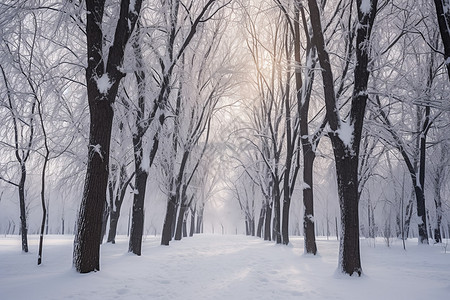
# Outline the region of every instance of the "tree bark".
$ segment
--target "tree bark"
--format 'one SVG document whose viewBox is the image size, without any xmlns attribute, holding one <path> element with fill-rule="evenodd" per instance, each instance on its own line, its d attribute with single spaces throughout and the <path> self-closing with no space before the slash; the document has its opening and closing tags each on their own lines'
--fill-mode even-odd
<svg viewBox="0 0 450 300">
<path fill-rule="evenodd" d="M 103 49 L 103 37 L 102 23 L 105 1 L 100 0 L 96 1 L 86 1 L 87 13 L 87 26 L 86 24 L 88 64 L 86 71 L 87 92 L 90 115 L 90 126 L 87 169 L 83 194 L 77 224 L 77 230 L 74 243 L 73 264 L 77 272 L 84 273 L 100 270 L 100 255 L 101 219 L 106 199 L 106 192 L 108 180 L 110 144 L 112 124 L 114 113 L 112 106 L 116 97 L 120 81 L 124 75 L 120 70 L 122 65 L 126 45 L 136 23 L 141 6 L 143 0 L 137 0 L 132 3 L 134 7 L 130 7 L 130 1 L 122 0 L 120 4 L 120 11 L 114 36 L 114 41 L 107 54 L 107 60 L 105 65 Z"/>
<path fill-rule="evenodd" d="M 45 201 L 45 186 L 46 170 L 49 159 L 49 150 L 47 146 L 47 142 L 45 140 L 45 143 L 46 153 L 44 157 L 44 162 L 41 177 L 41 198 L 42 214 L 42 218 L 40 232 L 39 246 L 38 255 L 38 260 L 37 264 L 40 265 L 42 262 L 42 257 L 43 239 L 46 221 L 48 221 L 47 218 L 47 209 Z M 46 134 L 44 128 L 44 137 L 46 140 Z M 41 124 L 43 123 L 42 120 L 42 114 L 40 114 L 41 118 Z"/>
<path fill-rule="evenodd" d="M 107 225 L 110 213 L 110 208 L 107 202 L 105 202 L 104 208 L 102 216 L 102 226 L 101 231 L 100 244 L 102 244 L 105 236 L 106 232 Z"/>
<path fill-rule="evenodd" d="M 304 161 L 303 178 L 304 182 L 303 191 L 303 201 L 304 207 L 303 226 L 304 234 L 305 252 L 315 255 L 317 254 L 317 248 L 315 240 L 314 222 L 313 199 L 313 163 L 315 158 L 315 154 L 312 149 L 307 143 L 303 143 L 303 153 Z"/>
<path fill-rule="evenodd" d="M 274 184 L 274 191 L 273 198 L 274 208 L 273 229 L 273 239 L 277 244 L 281 244 L 282 242 L 282 238 L 280 230 L 281 219 L 280 210 L 280 203 L 281 195 L 279 186 L 278 182 Z"/>
<path fill-rule="evenodd" d="M 184 151 L 182 159 L 178 173 L 174 183 L 175 185 L 175 189 L 173 192 L 171 188 L 171 190 L 168 201 L 165 220 L 163 226 L 163 231 L 161 241 L 161 245 L 169 245 L 170 240 L 171 240 L 175 230 L 175 225 L 178 202 L 181 197 L 181 191 L 183 176 L 184 172 L 190 152 L 187 150 Z"/>
<path fill-rule="evenodd" d="M 341 227 L 339 264 L 342 272 L 351 275 L 356 273 L 360 276 L 362 272 L 360 258 L 359 234 L 358 197 L 358 180 L 357 176 L 358 160 L 358 155 L 351 155 L 339 139 L 332 144 L 337 148 L 334 149 L 338 186 L 339 201 L 341 214 Z"/>
<path fill-rule="evenodd" d="M 434 231 L 435 243 L 442 243 L 442 237 L 441 230 L 443 214 L 442 203 L 441 190 L 442 186 L 445 181 L 445 168 L 446 164 L 440 163 L 435 171 L 433 184 L 434 186 L 434 199 L 436 211 L 436 226 Z M 444 144 L 441 147 L 441 162 L 446 161 L 446 157 L 448 152 L 448 150 Z"/>
<path fill-rule="evenodd" d="M 191 209 L 190 214 L 191 212 L 190 223 L 190 228 L 189 237 L 192 237 L 194 234 L 196 229 L 195 226 L 195 214 L 196 210 L 195 209 Z"/>
<path fill-rule="evenodd" d="M 108 233 L 107 242 L 108 243 L 116 244 L 115 243 L 115 237 L 117 233 L 117 226 L 120 213 L 117 211 L 115 211 L 111 210 L 110 215 L 110 225 Z"/>
<path fill-rule="evenodd" d="M 187 237 L 187 215 L 186 213 L 183 219 L 183 223 L 182 227 L 183 237 Z"/>
<path fill-rule="evenodd" d="M 18 185 L 19 195 L 20 212 L 21 228 L 21 239 L 22 251 L 26 253 L 28 252 L 28 246 L 27 235 L 28 231 L 27 224 L 27 218 L 25 200 L 25 184 L 27 171 L 26 173 L 26 167 L 24 162 L 21 162 L 21 177 L 20 181 Z"/>
<path fill-rule="evenodd" d="M 261 208 L 260 215 L 258 220 L 257 231 L 256 230 L 257 237 L 262 237 L 262 231 L 264 222 L 264 218 L 266 207 L 264 203 L 263 206 Z"/>
<path fill-rule="evenodd" d="M 196 233 L 198 234 L 203 233 L 203 219 L 204 203 L 199 209 L 197 216 L 196 229 Z"/>
<path fill-rule="evenodd" d="M 121 173 L 119 179 L 119 187 L 116 192 L 114 199 L 114 203 L 111 203 L 110 214 L 109 219 L 110 217 L 110 224 L 107 241 L 109 243 L 115 244 L 115 239 L 117 232 L 117 227 L 122 205 L 124 200 L 126 191 L 129 185 L 135 174 L 135 172 L 129 177 L 127 181 L 125 181 L 126 175 L 127 177 L 126 170 L 126 165 L 122 165 L 121 169 Z"/>
<path fill-rule="evenodd" d="M 311 90 L 314 74 L 310 70 L 314 69 L 315 62 L 312 66 L 307 65 L 306 67 L 309 68 L 306 73 L 308 77 L 307 80 L 307 88 L 303 90 L 303 83 L 301 65 L 301 59 L 300 20 L 300 11 L 301 13 L 307 38 L 306 43 L 306 59 L 314 61 L 313 52 L 314 47 L 309 39 L 303 7 L 300 3 L 296 3 L 294 10 L 295 11 L 294 30 L 295 39 L 294 40 L 294 50 L 296 65 L 295 76 L 296 94 L 298 106 L 298 112 L 300 120 L 299 124 L 300 128 L 300 139 L 302 147 L 303 161 L 303 177 L 304 185 L 302 188 L 304 209 L 303 226 L 304 235 L 305 253 L 316 254 L 317 250 L 315 239 L 314 217 L 313 178 L 313 165 L 316 156 L 313 147 L 314 137 L 309 137 L 308 118 Z"/>
<path fill-rule="evenodd" d="M 271 240 L 271 235 L 272 209 L 272 204 L 266 204 L 265 216 L 264 235 L 264 240 L 272 241 Z M 269 201 L 268 199 L 267 201 Z"/>
<path fill-rule="evenodd" d="M 172 223 L 176 209 L 177 204 L 176 203 L 176 196 L 174 192 L 173 194 L 171 194 L 167 203 L 167 207 L 165 220 L 164 222 L 161 240 L 161 245 L 163 245 L 168 246 L 172 238 Z"/>
<path fill-rule="evenodd" d="M 77 232 L 75 237 L 74 254 L 74 265 L 77 271 L 81 273 L 86 273 L 100 270 L 100 243 L 102 224 L 102 216 L 106 199 L 106 192 L 108 179 L 109 157 L 109 149 L 113 116 L 113 111 L 110 103 L 111 99 L 102 99 L 103 95 L 98 92 L 97 87 L 95 83 L 88 83 L 89 98 L 95 98 L 89 105 L 90 109 L 91 121 L 87 169 L 84 190 L 77 226 Z"/>
<path fill-rule="evenodd" d="M 185 214 L 187 208 L 185 206 L 183 202 L 182 202 L 180 206 L 180 210 L 179 210 L 176 228 L 175 236 L 175 240 L 181 240 L 183 235 L 182 236 L 183 230 L 183 224 L 185 220 L 184 218 Z"/>
<path fill-rule="evenodd" d="M 141 255 L 142 241 L 143 232 L 144 224 L 144 203 L 148 176 L 148 172 L 142 168 L 143 153 L 142 142 L 142 138 L 137 137 L 133 137 L 133 141 L 135 154 L 135 180 L 133 200 L 132 214 L 130 234 L 129 245 L 128 251 L 137 255 Z"/>
<path fill-rule="evenodd" d="M 335 160 L 341 216 L 341 228 L 342 232 L 340 240 L 339 269 L 350 276 L 354 274 L 361 275 L 362 271 L 360 259 L 359 239 L 358 190 L 358 172 L 359 150 L 366 104 L 368 95 L 367 86 L 369 75 L 368 65 L 369 57 L 369 46 L 370 36 L 377 9 L 377 0 L 372 0 L 368 11 L 362 8 L 361 0 L 357 0 L 359 26 L 357 30 L 356 47 L 356 64 L 354 72 L 354 87 L 348 124 L 340 119 L 335 96 L 333 75 L 329 56 L 325 44 L 321 23 L 321 18 L 317 2 L 313 0 L 308 0 L 311 18 L 313 34 L 313 41 L 316 47 L 319 60 L 322 70 L 323 85 L 328 123 L 331 131 L 329 135 L 332 143 Z M 342 135 L 344 131 L 351 131 L 346 133 L 353 137 L 347 141 Z"/>
<path fill-rule="evenodd" d="M 444 47 L 444 63 L 447 69 L 449 80 L 450 82 L 450 8 L 449 10 L 450 4 L 450 0 L 434 0 L 436 11 L 438 22 L 442 40 Z"/>
<path fill-rule="evenodd" d="M 133 135 L 133 143 L 135 170 L 135 180 L 131 223 L 129 245 L 128 251 L 137 255 L 141 255 L 142 240 L 144 225 L 144 204 L 146 192 L 146 187 L 148 176 L 148 171 L 152 164 L 159 145 L 159 136 L 157 131 L 154 135 L 152 149 L 149 155 L 149 166 L 143 166 L 144 156 L 148 154 L 143 151 L 143 143 L 144 136 L 149 127 L 150 122 L 145 119 L 146 95 L 146 74 L 144 70 L 144 63 L 141 46 L 139 39 L 140 35 L 140 25 L 138 22 L 136 30 L 136 38 L 132 44 L 135 56 L 137 69 L 134 73 L 137 82 L 138 96 L 135 123 L 136 131 Z M 151 117 L 153 118 L 158 108 L 158 102 L 155 101 Z M 165 118 L 160 119 L 160 124 Z"/>
</svg>

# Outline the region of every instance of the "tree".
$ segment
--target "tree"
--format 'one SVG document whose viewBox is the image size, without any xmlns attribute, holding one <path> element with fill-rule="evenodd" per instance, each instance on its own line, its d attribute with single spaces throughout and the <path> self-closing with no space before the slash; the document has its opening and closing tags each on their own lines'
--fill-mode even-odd
<svg viewBox="0 0 450 300">
<path fill-rule="evenodd" d="M 340 240 L 339 271 L 351 275 L 356 274 L 361 275 L 362 271 L 360 259 L 359 239 L 358 190 L 358 173 L 359 151 L 366 105 L 368 96 L 367 87 L 370 72 L 369 67 L 370 37 L 377 10 L 377 0 L 367 1 L 357 0 L 357 15 L 359 23 L 356 36 L 356 66 L 354 70 L 354 87 L 351 102 L 349 120 L 345 121 L 340 118 L 335 95 L 332 69 L 328 52 L 325 46 L 320 14 L 317 1 L 308 0 L 313 34 L 313 41 L 316 47 L 319 61 L 321 67 L 326 108 L 326 114 L 330 128 L 329 135 L 332 143 L 335 160 L 341 216 L 341 222 L 342 232 Z"/>
<path fill-rule="evenodd" d="M 104 209 L 108 179 L 110 141 L 114 111 L 112 107 L 115 101 L 120 81 L 125 75 L 121 70 L 126 46 L 136 24 L 142 4 L 142 0 L 121 0 L 119 9 L 114 10 L 119 13 L 112 44 L 109 49 L 104 52 L 104 31 L 103 22 L 105 6 L 105 0 L 86 1 L 87 15 L 86 29 L 88 62 L 86 72 L 86 77 L 89 109 L 90 113 L 90 129 L 88 151 L 88 159 L 84 191 L 80 208 L 74 245 L 73 262 L 76 272 L 85 273 L 100 270 L 99 254 L 100 248 L 101 224 L 100 220 Z"/>
<path fill-rule="evenodd" d="M 125 196 L 128 187 L 135 174 L 134 172 L 130 175 L 127 174 L 126 165 L 122 164 L 118 166 L 114 164 L 111 167 L 111 178 L 108 184 L 109 198 L 109 218 L 110 222 L 107 240 L 108 244 L 110 242 L 115 245 L 115 239 L 117 232 L 117 227 L 121 209 Z"/>
<path fill-rule="evenodd" d="M 447 69 L 449 80 L 450 81 L 450 0 L 434 0 L 439 28 L 444 48 L 444 63 Z"/>
<path fill-rule="evenodd" d="M 441 195 L 443 187 L 448 177 L 449 172 L 447 171 L 449 164 L 450 157 L 448 142 L 443 142 L 438 145 L 438 163 L 435 163 L 434 169 L 432 173 L 433 191 L 433 196 L 435 205 L 436 215 L 436 222 L 434 228 L 434 239 L 436 243 L 442 243 L 442 230 L 443 226 L 442 221 L 444 213 L 442 197 Z"/>
<path fill-rule="evenodd" d="M 428 161 L 427 149 L 429 148 L 429 132 L 441 115 L 439 95 L 443 93 L 438 89 L 440 67 L 436 63 L 436 51 L 426 51 L 418 44 L 414 44 L 409 53 L 405 50 L 401 64 L 409 69 L 404 70 L 400 67 L 394 72 L 400 74 L 398 81 L 401 81 L 400 76 L 404 76 L 410 79 L 401 85 L 396 82 L 384 92 L 376 93 L 374 102 L 378 118 L 382 125 L 382 130 L 388 133 L 383 137 L 384 141 L 399 152 L 405 164 L 411 180 L 416 200 L 418 221 L 419 243 L 427 245 L 429 236 L 427 227 L 426 198 L 426 189 L 425 180 Z M 420 41 L 425 37 L 431 40 L 426 47 L 436 48 L 438 44 L 438 33 L 433 23 L 424 22 L 420 28 L 426 34 L 421 33 Z M 408 203 L 406 211 L 407 215 L 405 222 L 406 234 L 408 230 L 412 211 L 412 203 Z M 418 74 L 412 73 L 410 68 L 419 69 L 422 73 Z M 404 89 L 408 81 L 415 84 L 408 89 Z M 398 109 L 402 119 L 396 117 Z M 381 80 L 377 80 L 376 84 L 382 86 Z M 406 122 L 407 117 L 414 122 Z M 426 74 L 426 81 L 423 80 L 423 74 Z M 399 130 L 398 126 L 402 126 L 403 130 Z"/>
<path fill-rule="evenodd" d="M 254 71 L 253 86 L 256 95 L 255 102 L 250 120 L 253 132 L 249 133 L 258 139 L 254 140 L 248 137 L 243 137 L 256 149 L 256 156 L 265 167 L 260 166 L 259 176 L 262 176 L 261 188 L 264 195 L 270 196 L 270 204 L 265 201 L 263 208 L 266 212 L 266 227 L 265 234 L 272 235 L 271 237 L 278 245 L 283 242 L 282 230 L 281 199 L 286 206 L 284 214 L 289 212 L 290 197 L 286 204 L 283 194 L 285 167 L 288 173 L 287 184 L 292 180 L 291 167 L 292 162 L 298 162 L 293 157 L 297 135 L 292 133 L 292 127 L 298 127 L 298 123 L 291 126 L 290 112 L 293 108 L 290 90 L 291 74 L 291 67 L 286 64 L 286 58 L 292 56 L 292 42 L 287 34 L 288 30 L 283 13 L 278 9 L 274 15 L 270 7 L 262 1 L 255 16 L 252 11 L 245 12 L 248 15 L 246 29 L 248 36 L 246 44 L 252 60 Z M 290 153 L 285 156 L 288 132 L 292 134 L 289 138 Z M 288 163 L 290 167 L 283 166 L 283 159 Z M 268 231 L 272 220 L 272 233 Z M 288 120 L 289 130 L 287 127 L 286 120 Z M 259 28 L 265 28 L 261 33 Z M 288 223 L 288 217 L 283 221 Z M 288 229 L 285 222 L 284 229 Z M 285 196 L 289 196 L 289 190 Z"/>
<path fill-rule="evenodd" d="M 19 165 L 19 170 L 20 178 L 17 182 L 4 176 L 0 176 L 0 179 L 18 188 L 21 226 L 21 236 L 22 240 L 21 244 L 23 252 L 28 252 L 28 242 L 27 238 L 28 230 L 27 224 L 26 199 L 25 187 L 27 176 L 27 162 L 29 161 L 35 136 L 35 114 L 38 97 L 34 81 L 34 57 L 36 50 L 36 41 L 38 37 L 38 27 L 36 17 L 33 13 L 21 15 L 29 23 L 27 27 L 20 24 L 21 20 L 14 20 L 13 25 L 16 21 L 19 28 L 17 32 L 12 31 L 5 34 L 2 38 L 3 42 L 2 44 L 3 52 L 7 55 L 1 60 L 0 69 L 2 74 L 6 97 L 6 102 L 1 104 L 9 111 L 12 129 L 7 131 L 14 133 L 12 138 L 8 133 L 9 138 L 4 144 L 7 148 L 13 150 L 15 158 Z M 9 67 L 10 72 L 5 71 L 6 67 L 5 63 L 9 63 Z M 17 13 L 22 12 L 18 9 Z M 10 140 L 14 141 L 10 144 Z"/>
<path fill-rule="evenodd" d="M 193 1 L 188 4 L 183 4 L 180 0 L 160 1 L 162 14 L 157 14 L 160 23 L 150 25 L 153 34 L 143 35 L 137 34 L 137 40 L 133 45 L 136 61 L 136 67 L 135 75 L 138 88 L 138 102 L 136 106 L 135 130 L 133 141 L 135 161 L 135 187 L 136 191 L 133 201 L 133 213 L 128 251 L 141 256 L 141 251 L 144 222 L 144 203 L 148 173 L 158 151 L 160 140 L 160 132 L 166 120 L 166 109 L 171 96 L 177 70 L 177 64 L 185 51 L 196 35 L 199 26 L 212 18 L 223 6 L 219 5 L 214 9 L 217 0 L 209 0 L 195 6 Z M 146 68 L 143 58 L 145 44 L 149 47 L 157 65 Z M 143 147 L 145 142 L 144 137 L 151 125 L 154 129 L 149 152 L 145 151 Z M 155 96 L 150 99 L 145 87 L 152 78 L 152 84 L 156 91 Z M 162 45 L 154 45 L 156 40 L 162 40 Z M 149 99 L 152 105 L 148 106 Z"/>
<path fill-rule="evenodd" d="M 231 78 L 223 69 L 228 67 L 233 53 L 222 53 L 221 42 L 226 24 L 221 20 L 209 23 L 209 28 L 205 27 L 199 28 L 197 32 L 198 36 L 202 38 L 191 43 L 191 49 L 183 54 L 180 64 L 180 73 L 178 77 L 178 92 L 173 111 L 173 126 L 170 130 L 172 134 L 171 149 L 169 153 L 170 157 L 165 159 L 168 177 L 168 200 L 161 241 L 161 245 L 168 245 L 173 235 L 175 235 L 175 240 L 180 240 L 182 236 L 182 226 L 187 211 L 193 200 L 192 195 L 188 198 L 188 190 L 208 146 L 210 134 L 211 120 L 217 109 L 218 103 L 233 85 Z"/>
</svg>

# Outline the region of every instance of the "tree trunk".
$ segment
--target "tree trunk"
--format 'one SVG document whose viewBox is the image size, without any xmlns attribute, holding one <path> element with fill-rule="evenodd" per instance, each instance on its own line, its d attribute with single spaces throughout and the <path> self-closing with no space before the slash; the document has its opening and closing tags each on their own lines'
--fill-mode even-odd
<svg viewBox="0 0 450 300">
<path fill-rule="evenodd" d="M 413 198 L 413 194 L 411 194 L 410 198 L 406 207 L 405 212 L 404 230 L 405 238 L 408 239 L 409 235 L 410 224 L 413 213 L 413 203 L 414 205 Z M 414 193 L 413 191 L 412 193 Z"/>
<path fill-rule="evenodd" d="M 425 186 L 425 180 L 426 158 L 426 140 L 430 122 L 430 117 L 429 119 L 431 107 L 428 104 L 425 108 L 425 118 L 422 130 L 420 137 L 420 144 L 419 177 L 419 181 L 416 180 L 415 189 L 417 200 L 417 212 L 419 217 L 421 217 L 422 222 L 419 226 L 419 242 L 427 244 L 429 243 L 428 239 L 427 222 L 424 190 Z M 432 84 L 432 71 L 430 66 L 430 74 L 427 83 L 427 87 Z"/>
<path fill-rule="evenodd" d="M 203 233 L 203 216 L 204 206 L 202 206 L 199 210 L 198 214 L 197 215 L 196 232 L 194 232 L 198 234 Z"/>
<path fill-rule="evenodd" d="M 183 227 L 185 212 L 186 212 L 186 208 L 183 202 L 180 206 L 180 207 L 176 224 L 175 240 L 181 240 L 182 238 Z"/>
<path fill-rule="evenodd" d="M 185 216 L 183 220 L 182 230 L 183 232 L 183 237 L 187 237 L 187 216 L 185 213 Z"/>
<path fill-rule="evenodd" d="M 434 236 L 436 244 L 437 243 L 442 243 L 441 228 L 443 212 L 442 207 L 442 201 L 440 192 L 441 188 L 441 177 L 436 175 L 434 185 L 434 199 L 436 210 L 436 226 L 434 232 Z"/>
<path fill-rule="evenodd" d="M 182 160 L 178 172 L 177 176 L 174 180 L 175 190 L 170 189 L 171 193 L 170 193 L 167 205 L 166 215 L 163 226 L 163 231 L 161 241 L 161 245 L 168 245 L 175 233 L 176 225 L 177 212 L 180 198 L 183 198 L 181 202 L 185 201 L 184 196 L 185 198 L 184 190 L 181 196 L 181 191 L 182 183 L 184 172 L 190 152 L 191 151 L 185 150 L 183 154 Z M 180 237 L 181 240 L 181 234 Z"/>
<path fill-rule="evenodd" d="M 245 232 L 246 236 L 249 236 L 250 234 L 250 226 L 248 217 L 245 217 L 244 223 L 245 225 Z"/>
<path fill-rule="evenodd" d="M 172 240 L 175 236 L 176 228 L 177 217 L 177 213 L 179 212 L 179 205 L 178 201 L 177 201 L 174 212 L 173 217 L 170 219 L 172 220 L 171 227 L 171 238 Z M 177 198 L 178 200 L 178 197 Z"/>
<path fill-rule="evenodd" d="M 356 61 L 354 73 L 354 84 L 349 119 L 347 123 L 341 120 L 337 106 L 334 85 L 333 75 L 329 56 L 326 48 L 322 29 L 320 12 L 316 1 L 308 0 L 312 25 L 313 37 L 322 71 L 323 85 L 326 108 L 326 115 L 330 129 L 330 136 L 333 148 L 335 160 L 341 216 L 341 226 L 342 232 L 340 242 L 339 267 L 342 272 L 351 275 L 356 274 L 361 275 L 362 271 L 360 260 L 359 239 L 358 192 L 358 171 L 359 151 L 366 105 L 368 96 L 367 91 L 367 86 L 370 72 L 368 68 L 370 36 L 377 9 L 377 0 L 368 1 L 369 7 L 363 7 L 361 0 L 357 0 L 359 25 L 357 29 L 356 46 Z M 346 138 L 345 134 L 350 134 L 350 139 Z"/>
<path fill-rule="evenodd" d="M 302 17 L 304 18 L 304 9 L 297 4 L 294 9 L 295 11 L 294 29 L 295 39 L 294 43 L 296 67 L 295 75 L 296 93 L 300 122 L 300 139 L 302 147 L 303 159 L 304 164 L 303 169 L 303 177 L 304 185 L 302 190 L 303 196 L 304 212 L 303 225 L 305 249 L 305 253 L 313 254 L 317 254 L 317 248 L 315 240 L 313 194 L 313 165 L 315 158 L 315 153 L 312 146 L 313 141 L 309 134 L 308 117 L 311 91 L 309 87 L 304 90 L 309 92 L 303 93 L 303 84 L 301 65 L 301 54 L 300 25 L 300 9 L 302 9 Z M 314 62 L 313 53 L 314 45 L 307 39 L 306 57 Z M 312 66 L 306 65 L 310 68 L 306 74 L 309 78 L 306 79 L 311 86 L 314 74 L 311 70 L 314 69 L 315 62 Z"/>
<path fill-rule="evenodd" d="M 303 179 L 304 180 L 303 193 L 304 214 L 303 221 L 304 239 L 305 249 L 305 253 L 316 255 L 317 251 L 317 248 L 315 240 L 314 223 L 313 198 L 313 165 L 315 157 L 315 154 L 310 146 L 307 146 L 308 144 L 303 143 L 303 156 L 304 160 Z"/>
<path fill-rule="evenodd" d="M 343 143 L 332 143 L 336 145 L 342 144 L 334 149 L 338 185 L 339 201 L 341 213 L 341 224 L 340 247 L 339 264 L 343 272 L 350 275 L 356 273 L 360 276 L 362 272 L 360 258 L 359 233 L 358 198 L 358 156 L 350 154 L 348 150 L 346 152 Z"/>
<path fill-rule="evenodd" d="M 100 270 L 99 254 L 102 225 L 102 216 L 106 199 L 106 192 L 108 179 L 109 157 L 109 152 L 113 115 L 113 110 L 111 105 L 114 95 L 108 94 L 107 99 L 103 99 L 103 95 L 97 89 L 96 83 L 89 79 L 88 84 L 88 96 L 90 100 L 90 110 L 91 120 L 87 170 L 84 191 L 78 221 L 74 249 L 74 265 L 77 271 L 81 273 L 86 273 Z"/>
<path fill-rule="evenodd" d="M 418 224 L 419 238 L 419 243 L 424 244 L 428 244 L 427 224 L 425 206 L 425 200 L 424 193 L 421 187 L 420 187 L 416 185 L 414 188 L 416 197 L 417 205 L 417 215 L 421 221 L 422 222 Z"/>
<path fill-rule="evenodd" d="M 110 215 L 110 225 L 107 239 L 107 243 L 110 243 L 115 244 L 115 238 L 117 231 L 118 220 L 119 218 L 120 212 L 118 211 L 111 210 Z"/>
<path fill-rule="evenodd" d="M 191 215 L 190 228 L 189 237 L 192 237 L 193 236 L 195 231 L 196 231 L 195 224 L 195 214 L 196 210 L 194 209 L 193 211 L 191 208 Z"/>
<path fill-rule="evenodd" d="M 265 217 L 264 236 L 264 240 L 272 241 L 271 240 L 271 235 L 272 209 L 272 205 L 270 204 L 266 204 Z"/>
<path fill-rule="evenodd" d="M 49 202 L 47 202 L 46 217 L 45 230 L 45 234 L 48 235 L 49 233 L 49 227 L 48 223 L 49 217 Z"/>
<path fill-rule="evenodd" d="M 447 69 L 449 79 L 450 81 L 450 8 L 449 10 L 450 4 L 450 0 L 434 0 L 438 22 L 442 40 L 444 47 L 444 63 Z"/>
<path fill-rule="evenodd" d="M 263 206 L 261 208 L 260 215 L 258 221 L 257 230 L 256 235 L 257 233 L 257 237 L 262 237 L 262 228 L 263 228 L 265 212 L 266 208 L 265 204 L 263 204 Z"/>
<path fill-rule="evenodd" d="M 154 135 L 152 149 L 149 155 L 149 165 L 143 165 L 145 155 L 143 147 L 144 143 L 144 136 L 149 127 L 149 121 L 145 119 L 146 93 L 146 74 L 144 70 L 144 64 L 141 46 L 139 39 L 141 34 L 140 25 L 138 21 L 136 31 L 136 37 L 132 45 L 136 61 L 136 70 L 134 73 L 137 83 L 138 97 L 137 102 L 138 102 L 135 113 L 135 132 L 132 140 L 133 144 L 135 168 L 135 181 L 132 213 L 129 244 L 128 251 L 137 255 L 141 255 L 142 241 L 144 226 L 144 206 L 148 173 L 159 145 L 159 136 L 157 131 Z M 159 107 L 155 103 L 154 112 Z"/>
<path fill-rule="evenodd" d="M 28 252 L 28 248 L 27 233 L 28 233 L 27 222 L 26 208 L 25 201 L 25 188 L 26 174 L 26 170 L 25 163 L 21 163 L 21 177 L 20 181 L 18 185 L 19 195 L 20 212 L 21 228 L 21 241 L 22 251 L 26 253 Z"/>
<path fill-rule="evenodd" d="M 290 203 L 291 199 L 290 192 L 290 186 L 288 182 L 284 187 L 284 196 L 282 214 L 282 239 L 281 239 L 283 244 L 288 245 L 289 243 L 289 219 Z M 284 175 L 285 176 L 289 177 L 289 176 L 286 171 Z M 289 180 L 286 181 L 289 182 Z M 286 189 L 287 186 L 287 191 Z"/>
<path fill-rule="evenodd" d="M 101 231 L 100 244 L 103 242 L 105 234 L 106 234 L 106 230 L 109 217 L 111 208 L 109 206 L 107 202 L 105 202 L 105 205 L 102 217 L 102 227 Z"/>
<path fill-rule="evenodd" d="M 101 219 L 106 199 L 106 193 L 108 181 L 110 142 L 114 112 L 112 106 L 116 97 L 120 81 L 124 75 L 121 70 L 126 45 L 136 23 L 141 8 L 142 0 L 137 0 L 130 5 L 130 1 L 122 0 L 112 45 L 107 53 L 103 53 L 103 44 L 104 34 L 102 28 L 102 23 L 105 1 L 86 1 L 87 15 L 86 19 L 87 49 L 88 65 L 86 69 L 87 92 L 90 114 L 90 126 L 87 169 L 84 190 L 77 225 L 77 230 L 74 243 L 73 263 L 77 272 L 84 273 L 101 270 L 99 259 L 101 228 Z"/>
<path fill-rule="evenodd" d="M 277 244 L 281 244 L 282 242 L 282 238 L 280 230 L 281 219 L 280 210 L 280 200 L 281 196 L 278 182 L 277 181 L 274 185 L 274 201 L 273 199 L 274 204 L 274 208 L 273 229 L 273 240 L 275 240 Z"/>
<path fill-rule="evenodd" d="M 144 224 L 144 204 L 148 174 L 144 169 L 143 171 L 141 165 L 143 152 L 142 147 L 137 146 L 134 150 L 139 149 L 139 151 L 135 153 L 135 187 L 133 203 L 129 245 L 128 251 L 135 254 L 139 256 L 141 255 L 142 240 Z"/>
<path fill-rule="evenodd" d="M 189 231 L 189 235 L 190 237 L 194 236 L 195 230 L 195 211 L 196 211 L 195 209 L 191 209 L 191 222 Z"/>
<path fill-rule="evenodd" d="M 42 215 L 42 219 L 40 233 L 39 245 L 38 256 L 38 264 L 39 266 L 42 262 L 42 257 L 43 239 L 46 221 L 48 221 L 47 218 L 47 209 L 45 201 L 45 186 L 46 170 L 47 164 L 49 160 L 49 150 L 47 146 L 47 142 L 45 142 L 46 154 L 44 158 L 44 162 L 41 177 L 41 197 Z M 42 122 L 42 114 L 40 114 L 41 118 L 41 124 Z M 44 133 L 45 138 L 46 138 L 46 134 Z"/>
<path fill-rule="evenodd" d="M 174 215 L 176 212 L 176 195 L 172 193 L 167 204 L 166 216 L 164 222 L 161 240 L 161 245 L 165 245 L 168 246 L 172 238 L 172 226 Z"/>
</svg>

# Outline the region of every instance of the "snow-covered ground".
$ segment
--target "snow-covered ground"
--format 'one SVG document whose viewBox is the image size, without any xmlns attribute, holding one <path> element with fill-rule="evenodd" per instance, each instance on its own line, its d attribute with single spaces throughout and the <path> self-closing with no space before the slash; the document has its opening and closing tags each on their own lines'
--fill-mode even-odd
<svg viewBox="0 0 450 300">
<path fill-rule="evenodd" d="M 401 241 L 395 240 L 389 249 L 382 240 L 361 240 L 362 261 L 364 276 L 358 279 L 336 274 L 338 246 L 337 240 L 318 239 L 319 255 L 315 257 L 303 255 L 303 237 L 293 237 L 291 246 L 282 246 L 247 236 L 197 235 L 164 247 L 159 245 L 159 237 L 147 237 L 143 244 L 143 255 L 139 257 L 127 253 L 127 237 L 119 237 L 116 245 L 107 244 L 102 246 L 100 272 L 81 275 L 72 270 L 71 263 L 73 236 L 49 236 L 45 238 L 43 265 L 36 266 L 38 237 L 30 235 L 30 254 L 21 254 L 19 236 L 0 237 L 0 300 L 37 299 L 77 299 L 233 299 L 437 299 L 450 299 L 450 245 L 446 250 L 444 245 L 417 246 L 417 240 L 408 240 L 406 252 L 402 248 Z"/>
</svg>

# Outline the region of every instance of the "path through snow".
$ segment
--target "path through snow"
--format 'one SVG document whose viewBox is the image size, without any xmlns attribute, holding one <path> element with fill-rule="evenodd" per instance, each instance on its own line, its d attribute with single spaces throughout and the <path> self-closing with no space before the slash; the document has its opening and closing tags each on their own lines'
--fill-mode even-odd
<svg viewBox="0 0 450 300">
<path fill-rule="evenodd" d="M 78 275 L 71 267 L 73 236 L 48 236 L 45 240 L 43 266 L 36 266 L 37 236 L 30 236 L 30 254 L 21 254 L 20 249 L 20 238 L 16 236 L 0 237 L 0 300 L 45 299 L 87 299 L 91 300 L 104 299 L 233 299 L 424 299 L 448 299 L 450 292 L 450 253 L 445 253 L 442 245 L 418 246 L 416 241 L 409 241 L 407 251 L 403 251 L 398 241 L 390 248 L 386 247 L 380 239 L 374 248 L 373 241 L 361 240 L 364 275 L 361 279 L 335 275 L 337 263 L 338 242 L 334 240 L 319 239 L 318 244 L 320 255 L 315 257 L 303 255 L 303 237 L 293 237 L 288 247 L 266 242 L 256 238 L 241 236 L 197 235 L 164 247 L 159 245 L 159 237 L 146 237 L 143 246 L 143 255 L 139 257 L 127 253 L 127 237 L 118 237 L 116 245 L 107 244 L 102 246 L 101 271 L 97 273 Z"/>
</svg>

